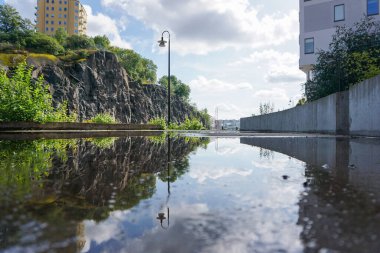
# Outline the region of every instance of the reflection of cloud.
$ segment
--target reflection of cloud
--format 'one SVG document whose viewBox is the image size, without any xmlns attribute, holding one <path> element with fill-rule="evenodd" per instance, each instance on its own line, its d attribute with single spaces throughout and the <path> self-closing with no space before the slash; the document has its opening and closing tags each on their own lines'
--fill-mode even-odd
<svg viewBox="0 0 380 253">
<path fill-rule="evenodd" d="M 217 167 L 213 168 L 207 167 L 208 168 L 202 167 L 197 167 L 199 168 L 193 167 L 189 173 L 189 177 L 196 179 L 200 184 L 208 179 L 210 179 L 215 180 L 220 178 L 227 177 L 232 175 L 247 176 L 252 174 L 252 170 L 243 169 L 235 168 L 225 168 Z"/>
<path fill-rule="evenodd" d="M 112 239 L 118 237 L 118 235 L 122 234 L 122 230 L 120 220 L 124 219 L 129 212 L 127 211 L 115 211 L 110 214 L 109 218 L 105 220 L 98 223 L 92 220 L 87 220 L 83 222 L 85 228 L 84 232 L 84 236 L 85 244 L 81 252 L 88 252 L 90 249 L 91 243 L 95 243 L 99 245 Z"/>
</svg>

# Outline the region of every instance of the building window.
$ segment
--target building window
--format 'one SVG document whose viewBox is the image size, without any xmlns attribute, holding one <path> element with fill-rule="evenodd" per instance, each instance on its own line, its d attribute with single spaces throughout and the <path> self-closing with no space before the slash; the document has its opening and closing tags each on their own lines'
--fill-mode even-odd
<svg viewBox="0 0 380 253">
<path fill-rule="evenodd" d="M 46 14 L 46 17 L 49 17 L 49 14 Z"/>
<path fill-rule="evenodd" d="M 47 26 L 45 30 L 48 31 L 49 29 Z"/>
<path fill-rule="evenodd" d="M 305 49 L 304 48 L 305 54 L 313 54 L 314 52 L 314 38 L 306 38 L 305 41 L 304 45 Z"/>
<path fill-rule="evenodd" d="M 54 7 L 50 8 L 54 11 Z"/>
<path fill-rule="evenodd" d="M 67 11 L 67 8 L 64 8 L 64 11 Z"/>
<path fill-rule="evenodd" d="M 54 28 L 52 26 L 51 31 L 54 31 Z"/>
<path fill-rule="evenodd" d="M 59 14 L 58 17 L 61 18 L 62 18 L 62 14 Z"/>
<path fill-rule="evenodd" d="M 62 1 L 59 1 L 59 4 L 62 4 Z"/>
<path fill-rule="evenodd" d="M 46 0 L 46 3 L 49 3 L 49 0 Z"/>
<path fill-rule="evenodd" d="M 46 10 L 49 10 L 49 7 L 46 7 Z"/>
<path fill-rule="evenodd" d="M 78 27 L 78 23 L 75 23 L 74 26 L 77 27 Z"/>
<path fill-rule="evenodd" d="M 52 26 L 54 23 L 54 21 L 51 21 Z"/>
<path fill-rule="evenodd" d="M 65 6 L 67 3 L 67 1 L 64 1 Z"/>
<path fill-rule="evenodd" d="M 51 14 L 51 17 L 54 18 L 54 14 Z"/>
<path fill-rule="evenodd" d="M 64 25 L 68 24 L 66 23 L 68 22 L 64 21 Z"/>
<path fill-rule="evenodd" d="M 334 20 L 335 22 L 340 21 L 344 21 L 345 19 L 345 8 L 344 4 L 340 4 L 342 5 L 338 5 L 334 6 Z"/>
<path fill-rule="evenodd" d="M 63 24 L 61 23 L 63 22 L 59 21 L 59 25 Z"/>
<path fill-rule="evenodd" d="M 67 16 L 68 15 L 64 14 L 64 18 L 67 18 Z"/>
<path fill-rule="evenodd" d="M 369 16 L 374 15 L 378 15 L 379 13 L 379 0 L 367 0 L 367 15 Z"/>
<path fill-rule="evenodd" d="M 47 24 L 50 22 L 47 20 L 46 23 Z"/>
<path fill-rule="evenodd" d="M 73 31 L 77 34 L 78 34 L 78 30 Z"/>
</svg>

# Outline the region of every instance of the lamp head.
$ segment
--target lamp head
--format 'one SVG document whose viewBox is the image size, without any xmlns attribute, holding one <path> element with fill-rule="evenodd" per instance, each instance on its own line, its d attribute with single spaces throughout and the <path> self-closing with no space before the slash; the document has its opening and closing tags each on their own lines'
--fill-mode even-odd
<svg viewBox="0 0 380 253">
<path fill-rule="evenodd" d="M 160 47 L 165 47 L 167 42 L 167 41 L 164 40 L 162 36 L 160 41 L 158 41 Z"/>
</svg>

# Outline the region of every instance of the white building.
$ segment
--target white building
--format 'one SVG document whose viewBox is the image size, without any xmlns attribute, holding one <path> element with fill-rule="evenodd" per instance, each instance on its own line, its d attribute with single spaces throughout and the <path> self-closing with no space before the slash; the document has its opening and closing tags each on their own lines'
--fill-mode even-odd
<svg viewBox="0 0 380 253">
<path fill-rule="evenodd" d="M 300 34 L 299 38 L 300 52 L 299 68 L 306 73 L 308 79 L 312 78 L 312 72 L 313 66 L 316 62 L 317 58 L 317 53 L 319 49 L 327 50 L 330 43 L 336 27 L 344 25 L 351 26 L 366 16 L 373 16 L 375 19 L 380 20 L 379 11 L 379 0 L 300 0 Z"/>
</svg>

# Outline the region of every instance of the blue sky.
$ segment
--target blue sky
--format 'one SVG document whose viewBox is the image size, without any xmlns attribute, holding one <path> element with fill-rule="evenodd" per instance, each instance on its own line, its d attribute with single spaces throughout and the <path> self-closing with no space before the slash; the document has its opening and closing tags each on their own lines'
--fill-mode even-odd
<svg viewBox="0 0 380 253">
<path fill-rule="evenodd" d="M 162 31 L 167 30 L 171 31 L 172 57 L 172 73 L 192 88 L 191 99 L 200 109 L 207 108 L 213 117 L 217 107 L 219 112 L 219 118 L 228 119 L 236 119 L 258 113 L 260 103 L 272 102 L 277 110 L 289 108 L 289 104 L 295 104 L 302 95 L 302 85 L 306 76 L 298 69 L 298 60 L 299 56 L 298 41 L 299 26 L 298 21 L 298 0 L 279 1 L 275 0 L 121 0 L 81 0 L 88 12 L 88 35 L 93 36 L 99 34 L 109 36 L 114 45 L 133 49 L 145 57 L 153 60 L 158 65 L 158 77 L 167 74 L 167 48 L 158 48 L 157 43 Z M 24 17 L 33 18 L 36 0 L 0 0 L 0 3 L 8 3 L 14 6 Z"/>
</svg>

